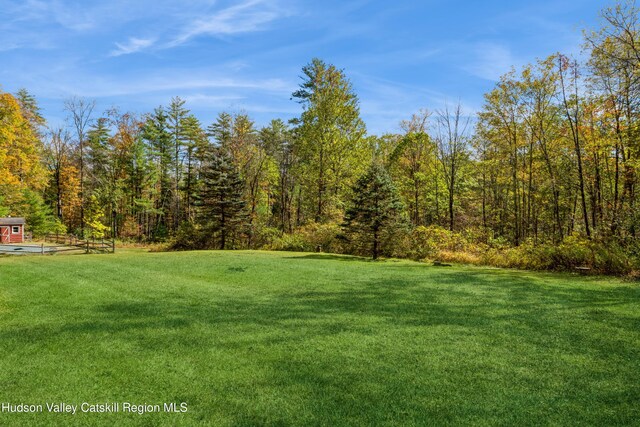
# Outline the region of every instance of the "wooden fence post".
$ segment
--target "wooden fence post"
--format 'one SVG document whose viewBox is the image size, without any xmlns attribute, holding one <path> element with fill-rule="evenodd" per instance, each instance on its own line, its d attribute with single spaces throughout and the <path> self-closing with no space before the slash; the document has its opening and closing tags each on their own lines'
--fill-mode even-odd
<svg viewBox="0 0 640 427">
<path fill-rule="evenodd" d="M 43 256 L 45 252 L 44 249 L 44 243 L 42 243 L 41 246 L 41 253 Z"/>
</svg>

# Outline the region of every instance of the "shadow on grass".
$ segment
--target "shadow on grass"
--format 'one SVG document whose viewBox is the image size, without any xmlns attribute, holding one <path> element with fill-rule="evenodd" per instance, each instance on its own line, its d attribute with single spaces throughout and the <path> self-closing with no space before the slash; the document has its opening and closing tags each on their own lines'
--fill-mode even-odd
<svg viewBox="0 0 640 427">
<path fill-rule="evenodd" d="M 510 408 L 513 424 L 529 422 L 532 409 L 554 406 L 558 398 L 541 378 L 578 375 L 552 369 L 566 367 L 572 360 L 586 357 L 618 364 L 617 372 L 633 372 L 639 349 L 620 337 L 634 337 L 638 343 L 640 318 L 614 312 L 617 307 L 637 303 L 640 295 L 639 287 L 587 288 L 546 283 L 544 278 L 532 279 L 522 274 L 485 271 L 452 271 L 425 269 L 424 275 L 411 264 L 412 276 L 396 277 L 397 266 L 385 266 L 377 279 L 345 278 L 353 282 L 348 286 L 298 287 L 261 293 L 259 287 L 253 296 L 214 293 L 200 294 L 146 295 L 127 300 L 114 300 L 86 307 L 86 319 L 75 317 L 39 326 L 8 326 L 0 330 L 0 340 L 5 346 L 29 348 L 35 341 L 46 346 L 70 346 L 79 339 L 99 343 L 107 338 L 126 341 L 134 346 L 136 357 L 187 357 L 204 366 L 217 362 L 213 355 L 224 352 L 242 365 L 259 366 L 269 386 L 260 391 L 288 401 L 293 411 L 279 411 L 277 404 L 260 408 L 269 399 L 254 399 L 229 390 L 236 424 L 334 424 L 425 424 L 439 419 L 441 424 L 478 420 L 478 414 L 491 418 L 492 403 L 499 409 Z M 510 398 L 496 404 L 488 390 L 497 383 L 513 392 Z M 533 403 L 522 390 L 531 382 L 531 391 L 546 389 L 542 403 Z M 597 376 L 603 366 L 595 364 L 570 367 Z M 334 259 L 331 255 L 304 255 L 298 259 Z M 212 355 L 202 360 L 193 355 Z M 628 399 L 638 395 L 629 391 Z M 547 365 L 537 367 L 540 359 Z M 447 404 L 437 406 L 439 399 Z"/>
<path fill-rule="evenodd" d="M 302 260 L 306 259 L 315 260 L 326 260 L 349 261 L 372 262 L 377 262 L 370 258 L 356 256 L 346 255 L 339 255 L 324 253 L 315 253 L 313 254 L 303 255 L 284 257 L 284 259 L 293 259 Z"/>
<path fill-rule="evenodd" d="M 199 324 L 214 328 L 258 330 L 262 328 L 291 332 L 294 324 L 302 327 L 304 334 L 289 333 L 289 340 L 307 340 L 317 334 L 375 330 L 372 326 L 388 328 L 448 326 L 462 327 L 480 335 L 491 335 L 497 331 L 537 343 L 543 342 L 550 330 L 566 332 L 568 339 L 582 333 L 573 323 L 590 324 L 597 321 L 600 326 L 614 327 L 629 331 L 640 331 L 640 317 L 623 317 L 609 309 L 640 300 L 640 289 L 630 286 L 605 289 L 570 287 L 543 284 L 511 273 L 497 278 L 490 272 L 451 272 L 439 270 L 424 278 L 416 274 L 410 280 L 391 277 L 362 281 L 354 280 L 348 288 L 298 288 L 278 293 L 260 294 L 253 298 L 224 295 L 178 295 L 161 299 L 150 296 L 128 301 L 115 301 L 95 306 L 93 314 L 83 321 L 68 321 L 59 326 L 6 328 L 0 332 L 0 339 L 53 341 L 58 335 L 72 333 L 117 333 L 139 331 L 143 335 L 155 330 L 185 329 Z"/>
</svg>

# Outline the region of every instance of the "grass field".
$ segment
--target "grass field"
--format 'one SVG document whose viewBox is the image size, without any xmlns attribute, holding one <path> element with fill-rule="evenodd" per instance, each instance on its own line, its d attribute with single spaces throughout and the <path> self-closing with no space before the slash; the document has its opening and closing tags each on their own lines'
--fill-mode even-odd
<svg viewBox="0 0 640 427">
<path fill-rule="evenodd" d="M 187 413 L 79 413 L 75 415 L 50 413 L 18 414 L 0 413 L 0 425 L 76 424 L 81 425 L 344 425 L 627 425 L 640 423 L 640 285 L 619 280 L 469 267 L 440 268 L 406 261 L 367 262 L 356 258 L 298 253 L 235 252 L 149 253 L 131 251 L 108 255 L 0 257 L 0 402 L 42 404 L 47 402 L 86 403 L 125 402 L 142 403 L 187 402 Z"/>
</svg>

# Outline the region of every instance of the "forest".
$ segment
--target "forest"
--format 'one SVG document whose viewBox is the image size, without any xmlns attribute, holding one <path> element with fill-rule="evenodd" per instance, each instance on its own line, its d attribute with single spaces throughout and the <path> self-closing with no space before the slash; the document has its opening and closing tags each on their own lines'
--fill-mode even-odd
<svg viewBox="0 0 640 427">
<path fill-rule="evenodd" d="M 300 105 L 300 116 L 289 121 L 276 118 L 260 129 L 246 112 L 213 112 L 210 124 L 199 121 L 179 96 L 143 115 L 113 109 L 98 113 L 92 100 L 74 97 L 65 100 L 68 126 L 49 127 L 34 95 L 24 88 L 13 94 L 0 91 L 0 216 L 25 216 L 34 238 L 53 232 L 145 243 L 161 242 L 171 249 L 261 249 L 330 252 L 472 263 L 536 269 L 587 269 L 597 273 L 633 274 L 640 269 L 638 174 L 640 147 L 640 12 L 632 1 L 602 10 L 601 28 L 584 30 L 583 60 L 557 53 L 504 74 L 486 96 L 478 114 L 465 111 L 461 103 L 417 112 L 400 123 L 401 132 L 372 136 L 361 118 L 359 100 L 346 71 L 315 57 L 302 68 L 300 85 L 291 98 Z"/>
</svg>

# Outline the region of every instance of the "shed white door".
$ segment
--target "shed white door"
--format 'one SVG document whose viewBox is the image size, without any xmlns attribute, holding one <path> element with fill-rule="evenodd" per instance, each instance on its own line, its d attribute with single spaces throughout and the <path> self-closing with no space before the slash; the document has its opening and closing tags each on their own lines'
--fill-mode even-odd
<svg viewBox="0 0 640 427">
<path fill-rule="evenodd" d="M 10 243 L 10 227 L 6 226 L 2 226 L 4 227 L 0 227 L 0 243 Z"/>
</svg>

